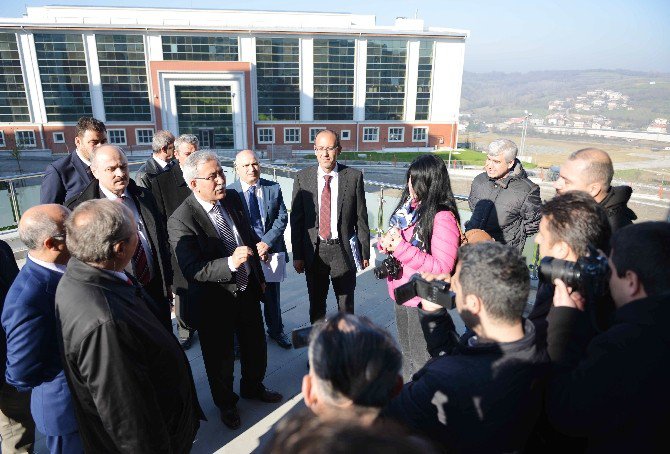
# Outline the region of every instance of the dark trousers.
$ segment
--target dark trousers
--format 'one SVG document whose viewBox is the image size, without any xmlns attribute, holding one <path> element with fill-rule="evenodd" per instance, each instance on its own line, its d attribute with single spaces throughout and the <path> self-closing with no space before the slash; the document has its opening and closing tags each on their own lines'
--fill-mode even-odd
<svg viewBox="0 0 670 454">
<path fill-rule="evenodd" d="M 79 454 L 84 452 L 79 432 L 74 432 L 69 434 L 57 436 L 45 436 L 45 442 L 50 454 Z"/>
<path fill-rule="evenodd" d="M 224 300 L 200 301 L 201 306 L 199 332 L 200 343 L 205 367 L 214 403 L 221 409 L 234 407 L 239 398 L 233 391 L 234 371 L 233 338 L 236 333 L 240 345 L 241 361 L 241 375 L 240 389 L 243 394 L 254 394 L 262 390 L 262 381 L 265 375 L 267 364 L 267 350 L 260 306 L 260 291 L 250 285 L 248 289 L 234 297 L 227 292 Z"/>
<path fill-rule="evenodd" d="M 430 358 L 427 348 L 427 345 L 419 319 L 418 310 L 416 307 L 410 307 L 399 305 L 395 305 L 396 324 L 398 332 L 398 337 L 403 357 L 403 365 L 402 369 L 403 379 L 406 382 L 410 381 L 413 374 L 422 368 Z"/>
<path fill-rule="evenodd" d="M 35 439 L 35 425 L 30 410 L 31 392 L 20 392 L 12 386 L 4 383 L 4 376 L 0 380 L 0 438 L 2 439 L 0 452 L 10 454 L 32 452 Z"/>
<path fill-rule="evenodd" d="M 184 315 L 186 313 L 187 299 L 185 292 L 182 294 L 176 294 L 174 299 L 175 309 L 175 316 L 177 323 L 178 334 L 180 340 L 184 340 L 188 338 L 192 335 L 193 329 L 186 323 Z"/>
<path fill-rule="evenodd" d="M 326 303 L 330 279 L 337 301 L 339 310 L 354 314 L 354 292 L 356 284 L 356 272 L 348 267 L 341 244 L 335 244 L 329 245 L 320 241 L 315 251 L 313 262 L 307 266 L 305 271 L 310 305 L 310 322 L 313 323 L 324 318 L 326 314 Z"/>
<path fill-rule="evenodd" d="M 268 282 L 264 293 L 261 299 L 264 305 L 263 311 L 268 334 L 271 336 L 277 336 L 282 333 L 284 329 L 281 312 L 280 301 L 280 282 Z"/>
</svg>

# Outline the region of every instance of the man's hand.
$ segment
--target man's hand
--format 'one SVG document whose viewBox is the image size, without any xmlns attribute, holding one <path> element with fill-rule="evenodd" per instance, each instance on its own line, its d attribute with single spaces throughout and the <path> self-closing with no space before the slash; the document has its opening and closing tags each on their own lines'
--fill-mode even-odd
<svg viewBox="0 0 670 454">
<path fill-rule="evenodd" d="M 382 251 L 386 253 L 393 252 L 401 240 L 400 231 L 396 228 L 392 228 L 379 240 L 381 247 Z"/>
<path fill-rule="evenodd" d="M 554 279 L 554 284 L 555 286 L 553 300 L 554 307 L 569 307 L 584 311 L 585 305 L 585 299 L 579 292 L 573 291 L 571 287 L 567 287 L 563 281 L 559 279 Z"/>
<path fill-rule="evenodd" d="M 253 256 L 253 251 L 249 247 L 245 246 L 238 246 L 234 251 L 232 255 L 232 260 L 234 268 L 237 269 L 247 261 L 249 257 Z"/>
<path fill-rule="evenodd" d="M 294 268 L 298 274 L 302 274 L 304 271 L 304 260 L 294 260 L 293 265 L 294 263 Z"/>
<path fill-rule="evenodd" d="M 435 280 L 445 281 L 450 283 L 451 274 L 445 274 L 447 273 L 439 274 L 434 274 L 425 272 L 421 272 L 420 274 L 423 279 L 429 282 L 431 282 Z"/>
<path fill-rule="evenodd" d="M 369 265 L 369 260 L 365 259 L 363 259 L 362 262 L 362 269 L 366 269 Z"/>
<path fill-rule="evenodd" d="M 260 241 L 256 245 L 259 256 L 261 256 L 266 255 L 269 251 L 270 248 L 269 245 L 262 241 Z"/>
</svg>

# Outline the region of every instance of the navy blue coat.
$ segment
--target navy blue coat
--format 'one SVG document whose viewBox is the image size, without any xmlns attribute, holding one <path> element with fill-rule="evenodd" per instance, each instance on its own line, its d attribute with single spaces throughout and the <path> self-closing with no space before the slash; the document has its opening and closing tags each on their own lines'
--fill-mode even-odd
<svg viewBox="0 0 670 454">
<path fill-rule="evenodd" d="M 5 242 L 0 239 L 0 311 L 2 310 L 7 293 L 19 271 L 11 247 Z M 0 389 L 4 383 L 6 356 L 6 340 L 4 330 L 0 329 Z"/>
<path fill-rule="evenodd" d="M 51 436 L 67 435 L 78 430 L 69 389 L 65 378 L 60 354 L 58 349 L 57 324 L 55 313 L 55 299 L 56 289 L 62 274 L 38 265 L 28 257 L 10 289 L 2 313 L 2 324 L 7 336 L 7 359 L 6 382 L 21 390 L 32 389 L 31 402 L 31 412 L 37 428 L 41 433 Z"/>
<path fill-rule="evenodd" d="M 81 160 L 76 152 L 71 152 L 70 154 L 51 163 L 47 166 L 41 186 L 40 195 L 40 204 L 53 203 L 61 204 L 82 192 L 93 179 L 93 177 L 87 165 Z"/>
<path fill-rule="evenodd" d="M 284 233 L 288 224 L 288 213 L 284 203 L 280 185 L 275 182 L 261 178 L 258 183 L 261 187 L 263 195 L 262 201 L 265 213 L 264 226 L 265 233 L 260 240 L 267 244 L 270 248 L 270 253 L 287 252 L 284 236 Z M 247 219 L 251 219 L 248 205 L 239 179 L 227 187 L 237 191 L 242 201 L 247 215 Z M 288 263 L 288 254 L 286 254 L 286 260 Z"/>
</svg>

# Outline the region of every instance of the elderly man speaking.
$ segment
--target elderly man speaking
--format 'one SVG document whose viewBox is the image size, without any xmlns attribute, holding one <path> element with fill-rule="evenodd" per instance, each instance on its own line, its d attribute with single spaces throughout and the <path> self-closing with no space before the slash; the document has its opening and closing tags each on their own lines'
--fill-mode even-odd
<svg viewBox="0 0 670 454">
<path fill-rule="evenodd" d="M 189 363 L 177 340 L 161 323 L 157 309 L 146 293 L 140 289 L 138 281 L 123 271 L 134 255 L 138 242 L 137 225 L 129 208 L 119 203 L 107 200 L 90 200 L 78 206 L 66 222 L 66 243 L 72 257 L 56 291 L 56 313 L 60 347 L 64 360 L 63 364 L 73 401 L 85 452 L 108 453 L 166 453 L 189 452 L 198 430 L 202 411 L 199 406 Z"/>
</svg>

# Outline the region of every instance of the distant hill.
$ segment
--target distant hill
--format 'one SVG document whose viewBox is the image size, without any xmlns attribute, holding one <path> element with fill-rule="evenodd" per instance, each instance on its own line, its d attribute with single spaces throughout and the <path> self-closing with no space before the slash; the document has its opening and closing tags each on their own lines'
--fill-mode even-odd
<svg viewBox="0 0 670 454">
<path fill-rule="evenodd" d="M 656 117 L 670 118 L 670 73 L 649 73 L 620 70 L 587 70 L 581 71 L 571 70 L 569 71 L 545 71 L 522 73 L 480 73 L 464 72 L 463 79 L 461 113 L 473 112 L 479 119 L 489 122 L 499 121 L 514 116 L 522 116 L 525 109 L 533 113 L 535 117 L 544 117 L 548 112 L 548 104 L 551 100 L 584 95 L 588 90 L 603 89 L 618 91 L 630 97 L 629 105 L 633 107 L 633 111 L 623 110 L 611 111 L 604 113 L 611 119 L 627 123 L 636 128 L 645 126 Z"/>
</svg>

